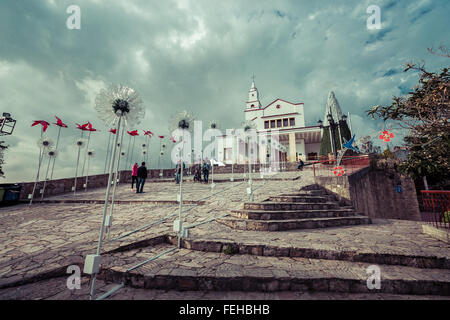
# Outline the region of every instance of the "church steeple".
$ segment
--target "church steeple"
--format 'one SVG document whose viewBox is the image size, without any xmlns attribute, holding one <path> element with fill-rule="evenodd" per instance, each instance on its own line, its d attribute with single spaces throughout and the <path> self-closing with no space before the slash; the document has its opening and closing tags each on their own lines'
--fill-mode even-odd
<svg viewBox="0 0 450 320">
<path fill-rule="evenodd" d="M 324 127 L 329 126 L 329 123 L 327 118 L 328 114 L 331 114 L 335 122 L 338 123 L 342 118 L 342 113 L 341 108 L 337 100 L 333 91 L 331 91 L 328 96 L 323 125 Z"/>
<path fill-rule="evenodd" d="M 259 93 L 257 88 L 256 88 L 254 80 L 254 75 L 252 78 L 252 82 L 251 87 L 249 91 L 249 95 L 247 103 L 246 102 L 247 109 L 257 109 L 261 108 L 261 104 L 259 98 Z"/>
</svg>

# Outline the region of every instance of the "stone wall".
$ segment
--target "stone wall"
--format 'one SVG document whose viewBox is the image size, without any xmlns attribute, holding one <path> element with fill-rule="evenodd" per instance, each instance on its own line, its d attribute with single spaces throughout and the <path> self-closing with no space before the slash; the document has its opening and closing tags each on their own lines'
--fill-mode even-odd
<svg viewBox="0 0 450 320">
<path fill-rule="evenodd" d="M 47 182 L 45 193 L 44 197 L 58 195 L 72 192 L 72 188 L 74 184 L 74 178 L 67 178 L 63 179 L 53 180 Z M 89 177 L 88 182 L 88 188 L 91 189 L 106 187 L 109 174 L 101 174 L 99 175 L 94 175 Z M 21 183 L 22 188 L 20 198 L 22 200 L 28 199 L 28 195 L 32 193 L 34 182 L 28 182 L 26 183 Z M 224 167 L 214 166 L 214 174 L 232 173 L 231 164 Z M 131 171 L 120 171 L 120 182 L 125 183 L 131 183 Z M 158 181 L 160 170 L 158 169 L 150 169 L 148 172 L 148 177 L 154 181 Z M 174 177 L 175 169 L 163 169 L 163 178 L 168 179 L 173 179 Z M 243 173 L 244 170 L 248 172 L 248 165 L 235 165 L 233 168 L 234 173 Z M 79 177 L 77 180 L 77 190 L 82 191 L 87 177 Z M 44 182 L 42 181 L 37 184 L 34 199 L 38 199 L 42 196 L 39 192 L 43 187 Z M 286 171 L 297 171 L 297 163 L 286 163 Z M 260 169 L 259 164 L 251 166 L 258 173 Z M 313 168 L 310 166 L 304 168 L 307 170 Z M 185 171 L 187 175 L 188 170 L 186 167 Z"/>
<path fill-rule="evenodd" d="M 415 186 L 412 180 L 397 173 L 387 172 L 383 170 L 373 170 L 368 167 L 360 170 L 348 176 L 336 177 L 316 177 L 316 183 L 324 187 L 331 193 L 335 194 L 343 204 L 353 205 L 356 210 L 363 213 L 371 218 L 392 219 L 409 220 L 420 221 L 421 219 Z M 396 186 L 401 186 L 401 193 L 396 191 Z"/>
</svg>

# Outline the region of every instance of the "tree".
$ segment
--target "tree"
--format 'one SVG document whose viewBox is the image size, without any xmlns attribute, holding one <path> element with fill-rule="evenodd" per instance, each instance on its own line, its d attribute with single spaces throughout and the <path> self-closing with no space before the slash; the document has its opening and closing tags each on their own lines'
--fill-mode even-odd
<svg viewBox="0 0 450 320">
<path fill-rule="evenodd" d="M 437 184 L 444 183 L 450 179 L 450 125 L 448 121 L 450 114 L 450 75 L 448 67 L 444 67 L 439 73 L 426 71 L 425 66 L 407 62 L 405 72 L 412 70 L 419 72 L 419 82 L 406 97 L 394 97 L 391 106 L 374 106 L 366 113 L 373 118 L 377 117 L 387 121 L 393 121 L 402 128 L 408 130 L 407 135 L 404 139 L 405 144 L 409 150 L 408 158 L 398 167 L 413 178 L 427 177 L 430 184 Z M 438 54 L 443 57 L 450 57 L 445 47 L 439 49 L 445 54 Z M 428 49 L 431 53 L 436 54 L 432 49 Z"/>
</svg>

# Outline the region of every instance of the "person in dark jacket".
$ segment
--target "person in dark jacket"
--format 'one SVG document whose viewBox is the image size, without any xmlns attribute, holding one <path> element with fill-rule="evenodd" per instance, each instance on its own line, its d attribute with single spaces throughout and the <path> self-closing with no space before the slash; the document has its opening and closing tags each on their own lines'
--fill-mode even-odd
<svg viewBox="0 0 450 320">
<path fill-rule="evenodd" d="M 203 167 L 202 169 L 204 178 L 204 182 L 207 183 L 208 183 L 209 177 L 210 166 L 209 163 L 207 163 L 204 159 L 203 163 Z"/>
<path fill-rule="evenodd" d="M 148 173 L 145 162 L 142 162 L 142 166 L 140 167 L 139 168 L 137 174 L 138 178 L 137 187 L 137 192 L 135 193 L 144 193 L 143 191 L 144 185 L 148 175 Z"/>
</svg>

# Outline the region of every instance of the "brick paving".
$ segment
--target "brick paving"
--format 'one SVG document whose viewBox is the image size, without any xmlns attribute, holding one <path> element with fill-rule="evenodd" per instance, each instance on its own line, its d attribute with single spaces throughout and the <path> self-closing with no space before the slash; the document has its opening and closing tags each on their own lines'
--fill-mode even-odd
<svg viewBox="0 0 450 320">
<path fill-rule="evenodd" d="M 60 299 L 85 298 L 57 285 L 57 279 L 66 279 L 65 271 L 68 265 L 76 264 L 82 267 L 85 255 L 95 253 L 101 221 L 103 206 L 99 204 L 77 203 L 54 203 L 48 204 L 21 205 L 0 209 L 0 299 Z M 315 230 L 294 230 L 282 232 L 258 232 L 234 230 L 216 222 L 201 225 L 191 230 L 190 240 L 232 241 L 236 243 L 282 246 L 291 246 L 329 251 L 354 251 L 389 254 L 414 255 L 450 259 L 450 246 L 423 234 L 420 223 L 395 220 L 378 220 L 372 225 L 367 225 Z M 142 230 L 120 240 L 105 242 L 104 251 L 108 251 L 166 234 L 173 234 L 172 225 L 178 209 L 176 203 L 178 186 L 172 182 L 146 183 L 144 194 L 137 195 L 132 193 L 128 185 L 120 185 L 116 199 L 135 202 L 116 205 L 112 233 L 114 238 L 172 214 L 165 222 Z M 184 186 L 184 200 L 193 201 L 204 200 L 202 205 L 185 205 L 185 222 L 192 224 L 225 214 L 242 207 L 241 203 L 248 201 L 247 182 L 219 182 L 211 193 L 210 185 L 188 182 Z M 336 293 L 312 294 L 291 292 L 287 293 L 244 293 L 224 291 L 222 296 L 216 292 L 196 292 L 186 296 L 172 290 L 168 292 L 155 290 L 130 288 L 125 287 L 116 294 L 115 298 L 132 299 L 147 298 L 162 299 L 180 296 L 217 299 L 221 297 L 242 297 L 262 299 L 275 299 L 282 297 L 287 299 L 332 298 L 347 297 Z M 255 201 L 263 201 L 274 195 L 296 193 L 303 186 L 313 183 L 312 172 L 283 172 L 271 179 L 255 180 Z M 48 200 L 104 200 L 105 189 L 97 189 L 85 193 L 79 192 L 75 198 L 72 194 L 52 197 Z M 119 254 L 114 254 L 113 265 L 117 267 L 124 263 L 122 254 L 129 254 L 141 249 L 132 249 Z M 381 299 L 395 296 L 384 295 L 378 296 L 361 294 L 360 298 Z M 214 178 L 227 180 L 232 174 L 221 174 Z M 327 269 L 322 266 L 323 260 L 318 260 L 317 269 Z M 212 254 L 186 250 L 190 254 Z M 151 252 L 147 252 L 140 257 L 145 260 Z M 153 201 L 154 203 L 140 203 L 136 201 Z M 112 285 L 104 284 L 104 291 Z M 241 178 L 243 174 L 236 174 L 235 178 Z"/>
</svg>

